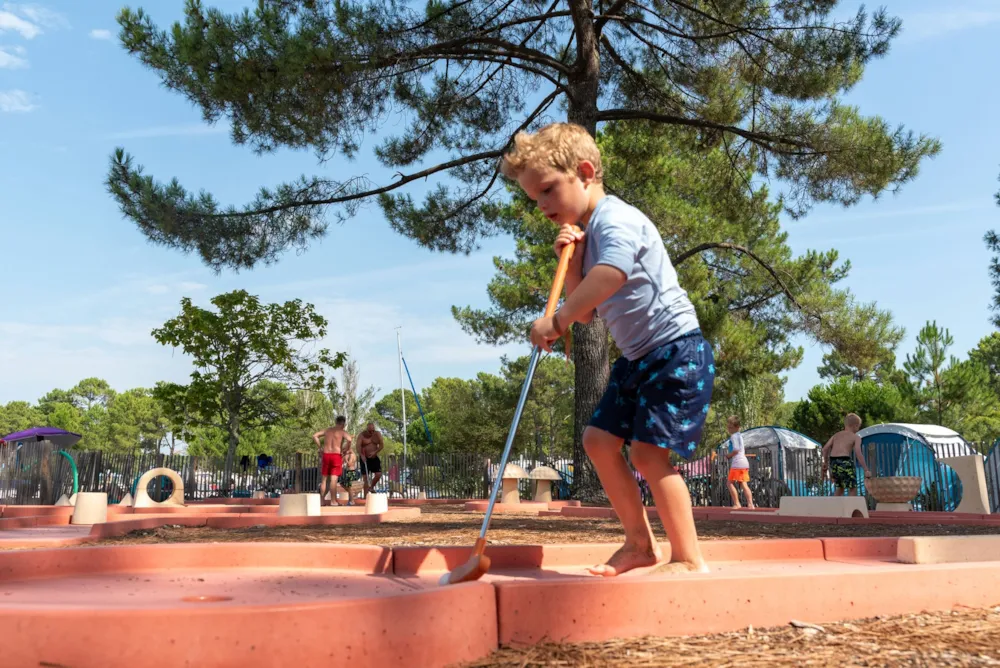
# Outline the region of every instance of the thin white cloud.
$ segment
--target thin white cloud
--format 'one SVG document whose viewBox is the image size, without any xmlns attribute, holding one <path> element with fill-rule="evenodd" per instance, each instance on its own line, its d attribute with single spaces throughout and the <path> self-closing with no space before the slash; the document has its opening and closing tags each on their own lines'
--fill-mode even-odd
<svg viewBox="0 0 1000 668">
<path fill-rule="evenodd" d="M 188 136 L 209 135 L 225 132 L 225 127 L 218 125 L 212 126 L 201 124 L 189 124 L 191 125 L 158 126 L 114 133 L 107 135 L 104 139 L 113 140 Z"/>
<path fill-rule="evenodd" d="M 166 294 L 169 290 L 169 286 L 163 285 L 153 284 L 155 285 L 150 285 L 145 288 L 146 292 L 153 295 Z"/>
<path fill-rule="evenodd" d="M 11 31 L 19 33 L 25 39 L 33 39 L 44 32 L 43 28 L 50 29 L 69 28 L 69 22 L 64 15 L 36 4 L 4 3 L 0 9 L 0 32 Z"/>
<path fill-rule="evenodd" d="M 4 5 L 4 9 L 0 9 L 0 33 L 8 31 L 13 31 L 19 33 L 24 39 L 32 39 L 43 32 L 41 28 L 37 25 L 18 16 L 7 10 L 8 5 Z"/>
<path fill-rule="evenodd" d="M 854 213 L 846 213 L 807 218 L 800 222 L 791 223 L 792 226 L 824 224 L 833 223 L 837 224 L 902 217 L 912 217 L 948 213 L 966 212 L 984 208 L 991 208 L 995 206 L 992 197 L 946 203 L 904 208 L 892 208 L 885 205 L 872 205 L 871 210 Z"/>
<path fill-rule="evenodd" d="M 32 3 L 28 4 L 22 3 L 5 3 L 3 9 L 19 15 L 39 25 L 49 28 L 57 29 L 62 28 L 69 28 L 70 24 L 65 15 L 38 4 Z"/>
<path fill-rule="evenodd" d="M 25 52 L 24 48 L 18 47 L 0 46 L 0 69 L 23 69 L 28 67 L 28 61 L 21 57 Z"/>
<path fill-rule="evenodd" d="M 194 282 L 182 282 L 178 284 L 179 290 L 183 292 L 190 292 L 201 291 L 207 288 L 208 286 L 202 283 Z"/>
<path fill-rule="evenodd" d="M 991 9 L 947 8 L 940 11 L 916 13 L 910 16 L 903 16 L 903 23 L 901 41 L 912 42 L 936 38 L 948 34 L 991 25 L 1000 21 L 1000 10 Z M 943 7 L 948 4 L 942 3 Z"/>
<path fill-rule="evenodd" d="M 111 31 L 106 29 L 94 29 L 90 31 L 89 36 L 94 39 L 99 40 L 110 40 L 114 37 Z"/>
<path fill-rule="evenodd" d="M 31 95 L 22 90 L 12 89 L 13 90 L 0 91 L 0 112 L 13 113 L 24 113 L 32 111 L 37 107 L 34 103 Z"/>
</svg>

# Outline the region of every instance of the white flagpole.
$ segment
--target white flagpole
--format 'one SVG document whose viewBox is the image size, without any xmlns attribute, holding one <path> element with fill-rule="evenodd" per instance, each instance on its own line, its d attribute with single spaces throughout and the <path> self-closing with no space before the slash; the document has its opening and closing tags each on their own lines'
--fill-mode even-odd
<svg viewBox="0 0 1000 668">
<path fill-rule="evenodd" d="M 399 368 L 400 390 L 402 413 L 402 434 L 404 450 L 403 465 L 400 470 L 405 472 L 407 465 L 407 438 L 406 434 L 407 426 L 406 421 L 405 398 L 405 393 L 403 377 L 403 359 L 401 349 L 400 327 L 396 327 L 397 335 L 397 343 Z M 401 488 L 405 490 L 405 486 L 406 482 L 401 478 L 400 482 Z"/>
</svg>

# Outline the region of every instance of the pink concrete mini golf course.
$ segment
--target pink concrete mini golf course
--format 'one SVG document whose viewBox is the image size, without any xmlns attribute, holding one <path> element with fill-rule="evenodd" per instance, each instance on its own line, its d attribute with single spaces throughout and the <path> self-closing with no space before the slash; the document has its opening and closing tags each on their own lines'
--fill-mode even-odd
<svg viewBox="0 0 1000 668">
<path fill-rule="evenodd" d="M 105 525 L 69 526 L 67 509 L 4 507 L 0 522 L 19 520 L 23 526 L 0 532 L 0 548 L 20 539 L 51 548 L 0 550 L 0 622 L 6 626 L 3 665 L 94 666 L 245 666 L 250 665 L 445 666 L 480 659 L 502 646 L 712 633 L 784 624 L 792 620 L 828 621 L 1000 604 L 1000 535 L 881 538 L 823 538 L 702 541 L 710 574 L 658 575 L 638 570 L 609 580 L 588 575 L 585 567 L 607 560 L 616 544 L 496 545 L 486 549 L 494 565 L 481 581 L 441 587 L 437 578 L 467 560 L 469 547 L 392 547 L 331 543 L 273 542 L 182 543 L 55 547 L 153 526 L 258 526 L 280 521 L 336 526 L 391 519 L 364 515 L 363 508 L 328 508 L 320 517 L 278 518 L 269 504 L 203 504 L 168 513 L 114 511 Z M 606 513 L 606 509 L 567 507 L 544 512 L 567 516 Z M 392 508 L 389 513 L 420 514 L 420 508 Z M 763 521 L 774 514 L 763 511 L 745 521 Z M 918 513 L 895 523 L 922 520 Z"/>
</svg>

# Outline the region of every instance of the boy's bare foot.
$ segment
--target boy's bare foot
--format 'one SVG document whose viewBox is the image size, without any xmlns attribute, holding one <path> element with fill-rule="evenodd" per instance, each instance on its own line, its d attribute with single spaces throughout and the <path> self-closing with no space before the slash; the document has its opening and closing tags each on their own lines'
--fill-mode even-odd
<svg viewBox="0 0 1000 668">
<path fill-rule="evenodd" d="M 645 548 L 641 548 L 627 544 L 625 544 L 614 553 L 606 563 L 588 569 L 591 574 L 606 577 L 614 577 L 636 568 L 652 566 L 658 563 L 662 558 L 662 552 L 657 545 Z"/>
<path fill-rule="evenodd" d="M 649 574 L 660 575 L 680 574 L 693 573 L 710 573 L 708 566 L 703 562 L 699 563 L 687 562 L 669 562 L 652 570 Z"/>
</svg>

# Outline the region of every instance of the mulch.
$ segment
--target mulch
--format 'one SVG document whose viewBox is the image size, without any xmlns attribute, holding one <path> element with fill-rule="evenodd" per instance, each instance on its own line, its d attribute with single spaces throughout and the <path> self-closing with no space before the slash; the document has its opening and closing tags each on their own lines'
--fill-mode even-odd
<svg viewBox="0 0 1000 668">
<path fill-rule="evenodd" d="M 963 609 L 824 624 L 794 622 L 788 626 L 764 629 L 748 628 L 738 632 L 700 636 L 643 638 L 592 643 L 564 644 L 542 644 L 528 647 L 504 648 L 479 661 L 467 664 L 464 668 L 536 668 L 540 667 L 613 668 L 685 667 L 746 668 L 765 666 L 769 668 L 830 667 L 879 667 L 1000 666 L 1000 606 L 989 609 Z"/>
<path fill-rule="evenodd" d="M 106 539 L 96 544 L 113 545 L 144 543 L 296 541 L 368 544 L 387 546 L 471 545 L 478 533 L 483 514 L 466 512 L 459 506 L 434 506 L 424 508 L 417 518 L 368 525 L 257 527 L 237 529 L 167 526 L 156 529 L 135 531 L 125 536 Z M 735 521 L 701 520 L 696 523 L 700 540 L 746 540 L 766 538 L 871 537 L 1000 534 L 1000 527 L 980 527 L 937 525 L 864 525 L 774 524 Z M 611 543 L 623 541 L 620 522 L 608 519 L 522 516 L 497 514 L 493 517 L 488 537 L 491 544 L 524 544 Z M 658 519 L 651 522 L 658 536 L 665 536 Z"/>
</svg>

